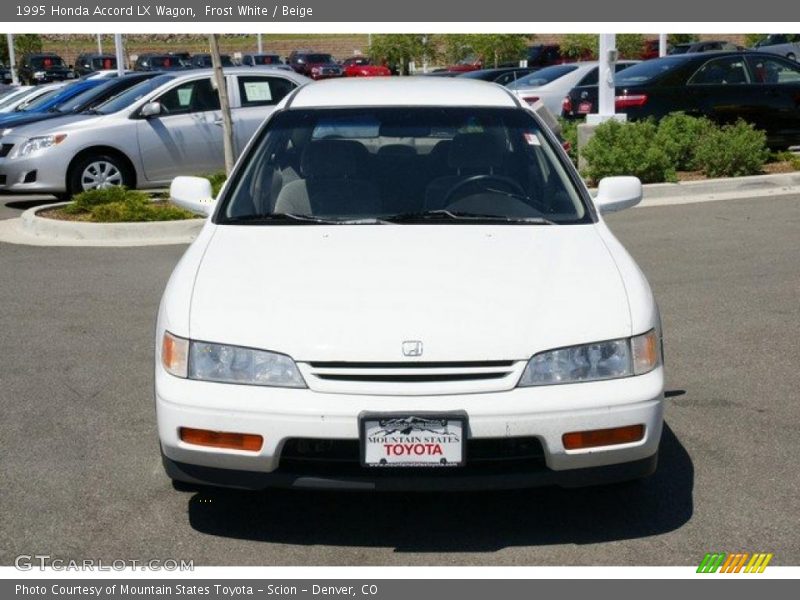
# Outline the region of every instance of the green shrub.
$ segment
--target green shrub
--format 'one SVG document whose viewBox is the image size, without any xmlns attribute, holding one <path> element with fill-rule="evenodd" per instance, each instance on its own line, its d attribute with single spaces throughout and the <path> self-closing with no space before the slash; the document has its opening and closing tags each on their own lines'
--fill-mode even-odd
<svg viewBox="0 0 800 600">
<path fill-rule="evenodd" d="M 168 203 L 153 203 L 146 193 L 120 186 L 81 192 L 73 197 L 73 203 L 64 207 L 64 212 L 71 214 L 91 214 L 91 221 L 100 222 L 129 222 L 178 220 L 194 218 L 195 214 Z"/>
<path fill-rule="evenodd" d="M 689 116 L 683 113 L 677 112 L 664 117 L 659 123 L 656 135 L 656 142 L 667 154 L 675 169 L 684 171 L 696 169 L 696 150 L 702 138 L 715 127 L 707 118 L 698 118 Z"/>
<path fill-rule="evenodd" d="M 219 171 L 205 176 L 211 183 L 212 187 L 212 197 L 216 198 L 217 197 L 222 186 L 225 182 L 227 178 L 227 174 L 223 171 Z"/>
<path fill-rule="evenodd" d="M 769 152 L 766 145 L 766 136 L 764 132 L 739 119 L 735 124 L 712 129 L 700 140 L 695 154 L 697 166 L 709 177 L 727 177 L 751 175 L 760 173 L 764 164 L 769 156 Z"/>
<path fill-rule="evenodd" d="M 134 190 L 130 190 L 122 186 L 99 189 L 94 189 L 82 192 L 73 196 L 73 203 L 65 207 L 64 211 L 73 214 L 79 214 L 85 212 L 91 212 L 93 208 L 101 205 L 126 201 L 131 198 L 142 198 L 148 201 L 148 196 L 143 192 Z"/>
<path fill-rule="evenodd" d="M 559 121 L 561 128 L 561 135 L 566 143 L 567 142 L 569 146 L 567 152 L 573 163 L 577 165 L 578 155 L 577 128 L 580 121 L 574 120 L 570 120 L 559 117 Z"/>
<path fill-rule="evenodd" d="M 644 184 L 676 180 L 674 167 L 668 154 L 655 140 L 658 128 L 651 120 L 621 123 L 615 120 L 609 120 L 598 126 L 590 140 L 580 152 L 588 163 L 583 175 L 595 183 L 606 176 L 627 175 L 638 176 Z"/>
</svg>

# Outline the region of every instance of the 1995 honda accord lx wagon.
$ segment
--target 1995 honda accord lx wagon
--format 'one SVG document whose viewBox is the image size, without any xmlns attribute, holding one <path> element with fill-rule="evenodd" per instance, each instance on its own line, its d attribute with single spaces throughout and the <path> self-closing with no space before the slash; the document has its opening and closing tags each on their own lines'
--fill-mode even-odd
<svg viewBox="0 0 800 600">
<path fill-rule="evenodd" d="M 604 179 L 594 201 L 552 134 L 529 108 L 501 87 L 473 80 L 336 80 L 306 85 L 288 95 L 251 141 L 217 200 L 212 198 L 208 180 L 184 177 L 174 180 L 170 194 L 177 204 L 210 216 L 172 274 L 162 300 L 157 323 L 155 387 L 159 436 L 167 474 L 176 481 L 248 488 L 273 486 L 419 490 L 508 488 L 548 484 L 575 486 L 639 478 L 654 471 L 661 432 L 664 379 L 659 312 L 645 277 L 602 220 L 602 214 L 637 204 L 642 184 L 630 177 Z"/>
</svg>

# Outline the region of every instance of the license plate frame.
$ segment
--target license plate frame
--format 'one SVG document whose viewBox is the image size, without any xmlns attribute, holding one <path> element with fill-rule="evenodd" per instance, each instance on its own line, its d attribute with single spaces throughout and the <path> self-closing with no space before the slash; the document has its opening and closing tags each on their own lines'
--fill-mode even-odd
<svg viewBox="0 0 800 600">
<path fill-rule="evenodd" d="M 411 411 L 389 412 L 365 412 L 359 414 L 358 418 L 360 457 L 361 466 L 369 468 L 422 468 L 427 469 L 464 467 L 466 463 L 466 456 L 468 417 L 465 411 Z M 427 445 L 425 454 L 419 460 L 403 460 L 408 457 L 403 453 L 394 459 L 385 457 L 382 461 L 375 460 L 374 447 L 368 447 L 371 441 L 367 438 L 375 424 L 384 429 L 400 427 L 411 428 L 410 433 L 394 432 L 400 435 L 386 434 L 382 436 L 394 444 Z M 458 438 L 456 452 L 449 448 L 442 447 L 443 443 L 439 438 L 454 438 Z M 408 436 L 415 431 L 421 432 L 418 437 L 425 441 L 412 441 Z M 433 445 L 439 445 L 442 449 L 442 457 L 436 460 L 437 454 Z M 454 440 L 446 442 L 445 446 L 455 445 Z M 451 424 L 456 426 L 451 433 L 449 428 Z M 409 458 L 415 458 L 417 454 L 408 454 Z"/>
</svg>

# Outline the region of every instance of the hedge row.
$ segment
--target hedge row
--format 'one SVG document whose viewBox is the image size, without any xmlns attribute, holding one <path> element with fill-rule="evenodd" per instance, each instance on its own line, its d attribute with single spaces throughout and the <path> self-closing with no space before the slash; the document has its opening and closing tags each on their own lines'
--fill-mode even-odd
<svg viewBox="0 0 800 600">
<path fill-rule="evenodd" d="M 650 120 L 621 123 L 612 119 L 598 126 L 590 140 L 579 152 L 588 165 L 581 174 L 594 183 L 605 177 L 617 175 L 635 175 L 645 183 L 676 181 L 676 171 L 698 170 L 709 177 L 728 177 L 758 174 L 769 157 L 764 132 L 741 120 L 733 124 L 719 126 L 704 118 L 691 117 L 681 113 L 674 113 L 657 122 Z"/>
</svg>

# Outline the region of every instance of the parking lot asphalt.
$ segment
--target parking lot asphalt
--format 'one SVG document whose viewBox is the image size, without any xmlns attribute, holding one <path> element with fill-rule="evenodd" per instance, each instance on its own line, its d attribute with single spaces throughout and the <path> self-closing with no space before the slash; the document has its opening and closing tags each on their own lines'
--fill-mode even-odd
<svg viewBox="0 0 800 600">
<path fill-rule="evenodd" d="M 18 554 L 45 554 L 64 559 L 192 559 L 199 565 L 696 565 L 708 551 L 773 552 L 773 565 L 800 565 L 797 531 L 800 512 L 800 368 L 797 363 L 800 326 L 800 198 L 753 199 L 628 210 L 607 220 L 649 277 L 662 311 L 668 379 L 665 429 L 658 472 L 646 482 L 577 490 L 541 489 L 502 493 L 389 495 L 292 492 L 175 491 L 161 470 L 152 397 L 152 341 L 155 313 L 163 286 L 185 247 L 115 248 L 54 248 L 0 244 L 0 440 L 0 565 L 10 565 Z M 17 198 L 1 198 L 0 219 L 19 215 Z"/>
</svg>

